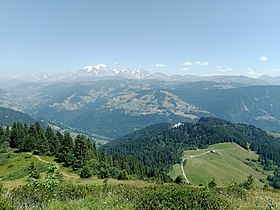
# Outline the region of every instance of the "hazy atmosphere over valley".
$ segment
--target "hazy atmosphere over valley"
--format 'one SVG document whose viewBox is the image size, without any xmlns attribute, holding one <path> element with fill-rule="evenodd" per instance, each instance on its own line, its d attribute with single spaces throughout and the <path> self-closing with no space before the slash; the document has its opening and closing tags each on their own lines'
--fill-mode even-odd
<svg viewBox="0 0 280 210">
<path fill-rule="evenodd" d="M 0 0 L 0 209 L 102 209 L 257 209 L 280 209 L 280 201 L 280 4 L 278 0 L 209 1 L 195 0 L 80 0 L 41 1 Z"/>
</svg>

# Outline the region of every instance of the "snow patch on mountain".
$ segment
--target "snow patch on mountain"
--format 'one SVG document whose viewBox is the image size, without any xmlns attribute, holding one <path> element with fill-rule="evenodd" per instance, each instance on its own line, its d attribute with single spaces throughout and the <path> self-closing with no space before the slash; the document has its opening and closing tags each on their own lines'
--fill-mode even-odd
<svg viewBox="0 0 280 210">
<path fill-rule="evenodd" d="M 90 66 L 86 66 L 76 72 L 82 76 L 92 77 L 96 76 L 94 77 L 120 77 L 128 79 L 149 79 L 149 77 L 154 74 L 152 74 L 142 69 L 132 69 L 128 68 L 116 69 L 112 69 L 108 66 L 104 64 L 96 64 L 98 65 Z"/>
</svg>

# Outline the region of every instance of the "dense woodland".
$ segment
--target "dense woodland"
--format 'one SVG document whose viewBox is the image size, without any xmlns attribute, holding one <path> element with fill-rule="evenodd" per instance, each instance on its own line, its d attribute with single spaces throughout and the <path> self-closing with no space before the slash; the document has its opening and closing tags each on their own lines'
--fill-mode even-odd
<svg viewBox="0 0 280 210">
<path fill-rule="evenodd" d="M 146 166 L 138 160 L 134 158 L 116 153 L 108 156 L 107 153 L 104 149 L 97 150 L 96 145 L 88 138 L 83 135 L 78 135 L 74 138 L 71 137 L 69 133 L 54 132 L 50 127 L 43 129 L 37 121 L 34 125 L 30 125 L 19 123 L 15 123 L 10 127 L 4 128 L 0 127 L 0 139 L 1 151 L 4 152 L 10 147 L 14 149 L 18 152 L 32 152 L 35 154 L 55 156 L 58 162 L 63 162 L 65 167 L 69 167 L 78 172 L 82 178 L 87 178 L 96 175 L 100 178 L 108 178 L 110 177 L 120 179 L 126 179 L 130 178 L 141 179 L 155 179 L 165 181 L 170 181 L 170 178 L 162 173 L 159 169 L 154 169 Z"/>
<path fill-rule="evenodd" d="M 242 124 L 237 124 L 215 118 L 202 118 L 196 123 L 184 123 L 183 125 L 176 127 L 169 126 L 169 128 L 162 132 L 155 135 L 149 135 L 151 131 L 163 126 L 159 124 L 150 126 L 143 130 L 146 134 L 142 136 L 138 135 L 134 136 L 130 134 L 128 137 L 124 137 L 119 140 L 111 142 L 105 146 L 111 154 L 117 152 L 131 155 L 139 159 L 149 166 L 160 168 L 167 168 L 171 165 L 180 161 L 182 152 L 187 149 L 205 148 L 210 145 L 225 142 L 233 142 L 238 144 L 245 149 L 250 149 L 258 153 L 263 161 L 272 160 L 279 164 L 280 164 L 280 155 L 279 153 L 280 143 L 279 139 L 271 137 L 264 131 L 255 127 Z"/>
</svg>

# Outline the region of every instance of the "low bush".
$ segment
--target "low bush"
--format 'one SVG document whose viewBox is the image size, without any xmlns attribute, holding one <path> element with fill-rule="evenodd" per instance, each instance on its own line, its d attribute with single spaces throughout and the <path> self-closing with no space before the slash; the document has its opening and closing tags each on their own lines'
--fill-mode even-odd
<svg viewBox="0 0 280 210">
<path fill-rule="evenodd" d="M 206 209 L 211 210 L 211 209 L 215 210 L 222 209 L 230 209 L 229 203 L 224 199 L 217 193 L 206 188 L 200 188 L 190 187 L 178 185 L 163 185 L 161 186 L 151 187 L 146 190 L 144 194 L 140 199 L 137 205 L 136 204 L 136 209 L 141 210 L 148 209 L 152 210 L 163 209 Z"/>
</svg>

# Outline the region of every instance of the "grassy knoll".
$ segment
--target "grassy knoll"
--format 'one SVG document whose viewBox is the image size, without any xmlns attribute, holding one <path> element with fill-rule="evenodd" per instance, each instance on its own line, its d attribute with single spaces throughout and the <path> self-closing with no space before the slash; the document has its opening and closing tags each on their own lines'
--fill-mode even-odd
<svg viewBox="0 0 280 210">
<path fill-rule="evenodd" d="M 43 173 L 47 170 L 47 164 L 38 160 L 36 157 L 31 154 L 27 153 L 21 153 L 17 154 L 17 153 L 10 152 L 8 153 L 0 154 L 0 183 L 2 183 L 4 188 L 13 188 L 17 187 L 26 183 L 28 174 L 28 168 L 32 162 L 33 162 L 38 170 Z"/>
<path fill-rule="evenodd" d="M 261 179 L 266 179 L 269 172 L 264 171 L 259 164 L 255 162 L 258 158 L 258 155 L 251 151 L 248 151 L 233 143 L 222 143 L 218 144 L 212 145 L 206 149 L 185 151 L 182 156 L 187 159 L 184 168 L 187 176 L 191 184 L 198 185 L 200 184 L 207 185 L 208 182 L 214 178 L 219 186 L 228 186 L 231 182 L 235 181 L 239 183 L 245 180 L 251 173 L 256 181 L 256 186 L 261 186 L 264 184 L 259 181 Z M 175 177 L 182 174 L 179 164 L 173 166 L 170 172 L 170 176 Z M 213 153 L 208 151 L 217 151 Z"/>
</svg>

